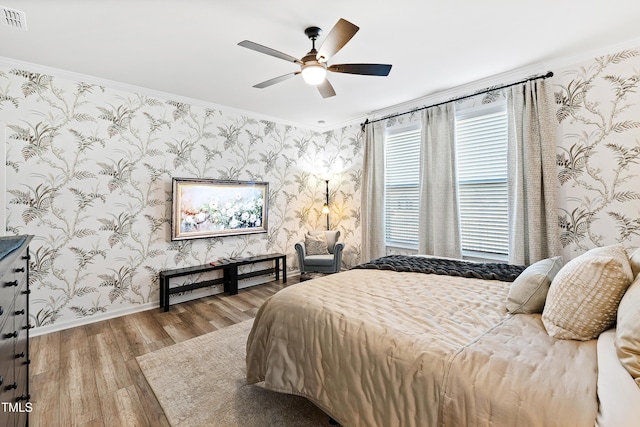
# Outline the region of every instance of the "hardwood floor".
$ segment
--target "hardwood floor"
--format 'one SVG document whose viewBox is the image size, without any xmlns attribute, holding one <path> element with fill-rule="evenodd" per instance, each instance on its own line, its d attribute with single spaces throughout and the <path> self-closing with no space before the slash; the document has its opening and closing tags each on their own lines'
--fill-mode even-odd
<svg viewBox="0 0 640 427">
<path fill-rule="evenodd" d="M 284 287 L 281 282 L 275 281 L 241 290 L 233 296 L 223 294 L 172 305 L 168 313 L 155 309 L 32 338 L 30 344 L 31 362 L 30 371 L 32 409 L 29 426 L 64 427 L 76 426 L 91 427 L 133 426 L 140 427 L 149 426 L 156 427 L 169 425 L 159 404 L 137 363 L 135 357 L 254 317 L 261 304 L 270 296 Z M 297 282 L 299 277 L 290 277 L 288 284 Z"/>
</svg>

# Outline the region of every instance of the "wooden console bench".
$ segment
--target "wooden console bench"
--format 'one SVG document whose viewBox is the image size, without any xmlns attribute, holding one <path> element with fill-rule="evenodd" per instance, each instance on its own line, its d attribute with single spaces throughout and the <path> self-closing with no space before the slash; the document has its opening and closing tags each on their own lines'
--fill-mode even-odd
<svg viewBox="0 0 640 427">
<path fill-rule="evenodd" d="M 224 261 L 215 261 L 215 264 L 210 264 L 166 270 L 159 273 L 160 295 L 160 306 L 165 312 L 169 310 L 169 295 L 172 294 L 220 284 L 224 284 L 224 291 L 231 295 L 238 294 L 238 280 L 274 273 L 276 281 L 280 279 L 280 271 L 282 271 L 282 279 L 283 283 L 287 283 L 286 272 L 286 255 L 279 253 L 272 254 L 228 259 Z M 170 278 L 187 276 L 211 271 L 216 270 L 223 270 L 223 277 L 174 287 L 169 287 Z M 261 270 L 238 274 L 238 267 L 245 265 L 257 263 L 266 261 L 274 261 L 274 267 Z"/>
</svg>

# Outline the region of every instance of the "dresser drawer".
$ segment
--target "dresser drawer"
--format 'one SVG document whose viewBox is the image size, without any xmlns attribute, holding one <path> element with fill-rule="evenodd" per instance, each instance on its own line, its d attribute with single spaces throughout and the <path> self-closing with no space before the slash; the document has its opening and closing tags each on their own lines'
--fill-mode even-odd
<svg viewBox="0 0 640 427">
<path fill-rule="evenodd" d="M 15 347 L 16 339 L 19 334 L 14 328 L 14 316 L 10 315 L 0 331 L 0 375 L 2 378 L 2 382 L 0 385 L 0 390 L 3 396 L 13 396 L 13 390 L 18 387 L 15 383 Z M 13 306 L 11 306 L 9 310 L 13 310 Z M 14 337 L 14 333 L 17 335 Z M 2 400 L 6 401 L 10 400 Z"/>
<path fill-rule="evenodd" d="M 13 409 L 5 411 L 0 410 L 0 426 L 23 427 L 28 424 L 28 414 L 22 408 L 30 408 L 29 395 L 28 309 L 29 295 L 28 291 L 29 265 L 29 250 L 28 246 L 34 236 L 1 236 L 0 245 L 2 255 L 0 261 L 0 402 L 11 404 Z"/>
<path fill-rule="evenodd" d="M 6 426 L 10 426 L 12 427 L 16 425 L 15 422 L 16 417 L 15 414 L 9 411 L 0 410 L 0 426 L 4 427 Z M 4 386 L 0 386 L 0 402 L 9 402 L 13 403 L 14 395 L 13 390 L 5 391 Z M 21 427 L 25 425 L 22 423 Z"/>
<path fill-rule="evenodd" d="M 16 278 L 16 274 L 13 270 L 13 268 L 5 272 L 0 279 L 0 305 L 5 313 L 7 312 L 8 308 L 13 304 L 14 298 L 18 288 L 21 284 L 19 280 Z"/>
<path fill-rule="evenodd" d="M 0 331 L 4 330 L 4 326 L 7 321 L 9 321 L 9 319 L 13 319 L 11 312 L 13 305 L 14 301 L 9 302 L 11 303 L 4 304 L 0 301 Z"/>
<path fill-rule="evenodd" d="M 4 306 L 8 306 L 13 299 L 14 295 L 27 285 L 28 269 L 28 259 L 26 249 L 19 249 L 9 254 L 5 260 L 4 258 L 0 264 L 3 266 L 2 275 L 0 279 L 0 305 Z"/>
<path fill-rule="evenodd" d="M 28 359 L 28 332 L 29 324 L 28 326 L 27 305 L 28 302 L 26 294 L 21 294 L 16 297 L 15 305 L 10 313 L 13 317 L 14 329 L 19 335 L 15 338 L 15 345 L 14 356 L 16 365 L 22 365 L 26 363 Z"/>
<path fill-rule="evenodd" d="M 28 268 L 28 264 L 29 260 L 26 253 L 23 252 L 18 256 L 13 264 L 12 268 L 10 272 L 14 275 L 13 281 L 17 281 L 18 283 L 17 287 L 19 292 L 27 287 Z"/>
<path fill-rule="evenodd" d="M 13 308 L 8 314 L 14 318 L 15 328 L 19 330 L 26 330 L 28 323 L 28 296 L 26 293 L 27 291 L 26 286 L 20 293 L 16 295 Z"/>
</svg>

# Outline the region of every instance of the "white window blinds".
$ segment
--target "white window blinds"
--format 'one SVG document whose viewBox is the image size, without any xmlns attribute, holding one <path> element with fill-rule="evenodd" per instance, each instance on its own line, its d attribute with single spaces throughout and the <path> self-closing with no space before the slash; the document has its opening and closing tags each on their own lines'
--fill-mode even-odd
<svg viewBox="0 0 640 427">
<path fill-rule="evenodd" d="M 487 107 L 456 114 L 456 138 L 462 251 L 464 256 L 476 256 L 506 259 L 508 252 L 508 209 L 507 152 L 508 124 L 506 104 L 502 103 Z"/>
<path fill-rule="evenodd" d="M 402 130 L 389 130 L 386 135 L 385 152 L 385 239 L 386 245 L 414 249 L 418 248 L 419 195 L 420 163 L 420 143 L 421 131 L 418 126 Z"/>
</svg>

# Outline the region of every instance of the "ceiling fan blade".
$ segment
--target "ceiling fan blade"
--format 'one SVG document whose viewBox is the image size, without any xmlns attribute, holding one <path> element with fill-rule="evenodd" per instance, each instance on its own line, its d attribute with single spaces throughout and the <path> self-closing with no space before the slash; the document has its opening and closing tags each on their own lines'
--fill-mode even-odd
<svg viewBox="0 0 640 427">
<path fill-rule="evenodd" d="M 327 68 L 328 71 L 343 73 L 363 75 L 380 76 L 387 76 L 392 68 L 392 65 L 382 64 L 335 64 L 328 67 Z"/>
<path fill-rule="evenodd" d="M 356 33 L 359 29 L 359 27 L 341 18 L 335 25 L 328 34 L 318 52 L 316 58 L 325 62 L 342 48 Z"/>
<path fill-rule="evenodd" d="M 336 95 L 335 91 L 333 87 L 327 79 L 326 79 L 321 83 L 317 86 L 317 87 L 322 97 L 325 98 L 331 97 Z"/>
<path fill-rule="evenodd" d="M 298 74 L 300 74 L 299 70 L 298 72 L 289 73 L 260 83 L 253 86 L 255 88 L 265 88 L 278 83 L 286 80 Z"/>
<path fill-rule="evenodd" d="M 302 64 L 302 63 L 299 59 L 276 50 L 253 42 L 246 40 L 238 43 L 238 45 L 252 50 L 272 56 L 291 62 Z"/>
</svg>

